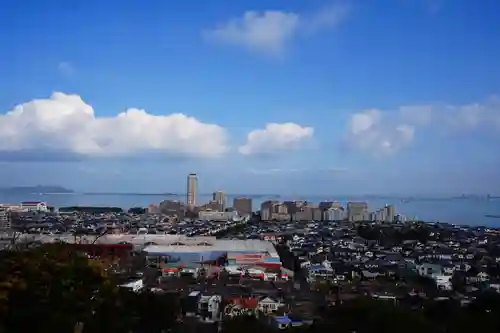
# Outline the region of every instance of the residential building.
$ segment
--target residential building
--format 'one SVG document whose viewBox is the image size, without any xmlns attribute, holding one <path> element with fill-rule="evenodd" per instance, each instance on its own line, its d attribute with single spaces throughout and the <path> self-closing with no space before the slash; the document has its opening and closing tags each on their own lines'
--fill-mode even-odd
<svg viewBox="0 0 500 333">
<path fill-rule="evenodd" d="M 218 190 L 220 191 L 215 191 L 213 194 L 213 201 L 219 204 L 221 212 L 222 210 L 223 212 L 226 206 L 226 194 L 222 191 Z"/>
<path fill-rule="evenodd" d="M 183 203 L 177 200 L 163 200 L 159 205 L 158 210 L 163 214 L 171 216 L 184 217 L 186 210 L 186 208 Z"/>
<path fill-rule="evenodd" d="M 320 208 L 316 207 L 313 207 L 312 210 L 312 216 L 314 221 L 322 221 L 323 219 L 323 212 Z"/>
<path fill-rule="evenodd" d="M 199 298 L 198 305 L 198 315 L 201 320 L 207 322 L 215 322 L 220 320 L 220 316 L 222 308 L 222 297 L 219 295 L 203 295 Z"/>
<path fill-rule="evenodd" d="M 0 230 L 6 230 L 11 228 L 11 219 L 9 210 L 6 208 L 0 207 Z"/>
<path fill-rule="evenodd" d="M 343 207 L 335 208 L 337 207 L 332 207 L 325 211 L 323 217 L 325 221 L 340 221 L 345 220 L 346 216 L 346 215 L 345 211 Z"/>
<path fill-rule="evenodd" d="M 262 203 L 261 206 L 260 212 L 262 221 L 268 221 L 272 220 L 273 208 L 274 205 L 279 203 L 279 201 L 273 200 L 267 200 Z"/>
<path fill-rule="evenodd" d="M 369 219 L 368 206 L 366 202 L 348 202 L 347 207 L 347 216 L 349 221 L 353 222 L 357 221 L 361 221 Z"/>
<path fill-rule="evenodd" d="M 220 212 L 224 210 L 221 204 L 218 202 L 214 200 L 212 200 L 207 203 L 203 205 L 199 206 L 199 211 L 216 211 Z"/>
<path fill-rule="evenodd" d="M 299 211 L 295 213 L 295 220 L 298 221 L 309 221 L 313 220 L 313 215 L 314 209 L 315 207 L 307 205 L 301 206 Z"/>
<path fill-rule="evenodd" d="M 252 206 L 252 199 L 250 198 L 246 198 L 241 197 L 237 198 L 234 198 L 233 203 L 233 208 L 237 211 L 240 216 L 250 215 L 253 211 Z"/>
<path fill-rule="evenodd" d="M 264 313 L 271 313 L 278 310 L 283 304 L 277 299 L 273 297 L 269 296 L 263 296 L 258 302 L 257 308 Z"/>
<path fill-rule="evenodd" d="M 160 213 L 160 209 L 158 205 L 154 204 L 149 204 L 146 208 L 146 212 L 150 214 L 156 214 Z"/>
<path fill-rule="evenodd" d="M 384 222 L 386 219 L 386 212 L 385 208 L 382 208 L 378 210 L 377 211 L 370 214 L 371 216 L 370 220 L 376 222 Z"/>
<path fill-rule="evenodd" d="M 387 205 L 384 207 L 385 213 L 385 222 L 391 222 L 389 223 L 395 222 L 396 218 L 396 214 L 394 205 Z"/>
<path fill-rule="evenodd" d="M 202 211 L 198 212 L 198 217 L 200 220 L 209 221 L 227 221 L 232 220 L 238 218 L 238 215 L 236 211 L 227 211 L 229 212 L 223 211 L 225 212 L 219 211 L 212 211 L 208 210 L 206 211 Z"/>
<path fill-rule="evenodd" d="M 333 201 L 323 201 L 319 203 L 318 208 L 322 210 L 323 211 L 325 211 L 331 208 L 341 208 L 342 206 L 339 202 Z"/>
<path fill-rule="evenodd" d="M 287 212 L 291 215 L 293 216 L 294 215 L 301 210 L 299 209 L 306 204 L 308 203 L 304 201 L 300 201 L 294 200 L 292 201 L 284 201 L 283 204 L 284 205 L 287 207 Z"/>
<path fill-rule="evenodd" d="M 290 219 L 290 215 L 288 211 L 288 207 L 284 204 L 278 202 L 273 205 L 272 210 L 272 219 L 275 220 L 285 221 Z"/>
<path fill-rule="evenodd" d="M 187 196 L 186 203 L 188 207 L 188 209 L 192 210 L 196 205 L 197 196 L 198 178 L 196 174 L 194 173 L 190 173 L 187 178 Z"/>
<path fill-rule="evenodd" d="M 417 265 L 417 271 L 420 276 L 429 277 L 431 277 L 444 274 L 443 273 L 443 267 L 438 264 L 424 263 L 420 265 Z"/>
</svg>

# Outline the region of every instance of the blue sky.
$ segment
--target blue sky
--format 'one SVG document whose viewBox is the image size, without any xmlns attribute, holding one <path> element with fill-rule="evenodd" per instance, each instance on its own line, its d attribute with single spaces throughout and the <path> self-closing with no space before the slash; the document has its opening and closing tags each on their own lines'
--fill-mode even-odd
<svg viewBox="0 0 500 333">
<path fill-rule="evenodd" d="M 198 172 L 202 193 L 221 188 L 231 193 L 336 194 L 421 194 L 496 193 L 500 187 L 500 40 L 499 2 L 495 0 L 358 0 L 334 1 L 328 0 L 152 1 L 125 1 L 2 0 L 0 24 L 0 183 L 7 185 L 57 184 L 85 191 L 183 192 L 187 173 Z"/>
</svg>

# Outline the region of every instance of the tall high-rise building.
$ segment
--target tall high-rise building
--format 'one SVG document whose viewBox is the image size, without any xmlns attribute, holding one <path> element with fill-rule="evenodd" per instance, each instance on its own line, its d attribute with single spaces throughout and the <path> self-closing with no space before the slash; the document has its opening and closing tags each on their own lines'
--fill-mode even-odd
<svg viewBox="0 0 500 333">
<path fill-rule="evenodd" d="M 366 202 L 348 202 L 347 207 L 347 212 L 348 220 L 352 222 L 359 221 L 367 220 L 369 219 L 368 206 Z"/>
<path fill-rule="evenodd" d="M 214 192 L 213 193 L 213 201 L 217 203 L 218 204 L 221 211 L 225 211 L 224 210 L 226 206 L 226 194 L 222 191 L 216 191 Z"/>
<path fill-rule="evenodd" d="M 384 207 L 385 213 L 385 221 L 387 222 L 391 222 L 391 223 L 395 221 L 396 215 L 395 209 L 394 205 L 387 205 Z"/>
<path fill-rule="evenodd" d="M 233 208 L 237 211 L 240 216 L 249 215 L 252 213 L 252 199 L 250 198 L 238 197 L 240 198 L 234 198 L 233 203 Z"/>
<path fill-rule="evenodd" d="M 196 205 L 197 193 L 198 182 L 198 178 L 196 174 L 194 173 L 190 173 L 187 178 L 187 198 L 186 203 L 189 209 L 193 209 Z"/>
</svg>

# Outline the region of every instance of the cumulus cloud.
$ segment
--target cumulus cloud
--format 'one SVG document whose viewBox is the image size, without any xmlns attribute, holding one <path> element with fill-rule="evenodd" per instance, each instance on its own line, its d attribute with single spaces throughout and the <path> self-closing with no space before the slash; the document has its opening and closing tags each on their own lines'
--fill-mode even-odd
<svg viewBox="0 0 500 333">
<path fill-rule="evenodd" d="M 83 156 L 127 156 L 134 154 L 147 152 L 206 157 L 220 155 L 227 150 L 225 129 L 217 125 L 204 123 L 192 117 L 179 113 L 167 115 L 152 115 L 141 109 L 128 109 L 112 117 L 97 117 L 92 107 L 84 102 L 80 96 L 56 92 L 46 99 L 37 99 L 18 105 L 12 110 L 0 116 L 0 152 L 8 155 L 23 151 L 54 151 Z"/>
<path fill-rule="evenodd" d="M 358 113 L 352 115 L 349 124 L 349 130 L 348 137 L 349 143 L 358 149 L 376 154 L 388 154 L 393 153 L 406 146 L 413 140 L 414 134 L 414 127 L 407 124 L 388 125 L 386 117 L 382 112 L 376 109 L 372 109 Z"/>
<path fill-rule="evenodd" d="M 244 155 L 261 154 L 266 154 L 283 151 L 289 151 L 301 147 L 302 144 L 313 136 L 315 130 L 311 127 L 303 127 L 297 124 L 289 122 L 290 123 L 271 123 L 266 125 L 264 129 L 260 129 L 252 131 L 247 135 L 246 143 L 238 148 L 239 152 Z"/>
<path fill-rule="evenodd" d="M 352 114 L 349 121 L 347 138 L 348 144 L 357 149 L 377 155 L 387 155 L 409 146 L 414 139 L 416 131 L 425 127 L 432 127 L 436 133 L 453 131 L 458 133 L 480 129 L 500 131 L 500 98 L 492 97 L 482 102 L 459 105 L 428 104 L 403 106 L 391 111 L 384 111 L 377 109 L 371 109 Z"/>
<path fill-rule="evenodd" d="M 337 3 L 315 12 L 310 15 L 291 12 L 272 10 L 262 12 L 252 11 L 245 12 L 242 17 L 232 18 L 227 22 L 219 25 L 213 29 L 207 30 L 203 32 L 203 37 L 208 41 L 218 43 L 242 46 L 250 50 L 271 55 L 280 55 L 285 49 L 288 43 L 302 34 L 311 34 L 316 33 L 324 29 L 338 25 L 347 17 L 349 7 L 344 4 Z"/>
</svg>

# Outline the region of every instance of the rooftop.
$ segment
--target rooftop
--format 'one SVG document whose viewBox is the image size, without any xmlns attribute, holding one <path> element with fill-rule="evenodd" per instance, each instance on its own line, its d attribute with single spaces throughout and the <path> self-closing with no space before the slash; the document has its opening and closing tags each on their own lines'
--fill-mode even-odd
<svg viewBox="0 0 500 333">
<path fill-rule="evenodd" d="M 78 237 L 71 235 L 40 235 L 23 235 L 19 240 L 32 241 L 39 241 L 44 243 L 48 243 L 60 241 L 71 243 L 75 242 L 85 244 L 108 244 L 129 243 L 138 246 L 147 246 L 149 251 L 156 252 L 191 252 L 210 251 L 233 252 L 268 252 L 271 257 L 278 257 L 275 247 L 271 242 L 257 239 L 238 240 L 218 239 L 213 236 L 202 236 L 188 237 L 184 235 L 154 234 L 133 235 L 129 234 L 110 234 L 101 236 L 89 235 Z"/>
<path fill-rule="evenodd" d="M 191 252 L 210 251 L 233 252 L 237 252 L 241 251 L 246 252 L 268 252 L 270 256 L 278 256 L 276 250 L 271 242 L 267 241 L 253 239 L 249 240 L 236 240 L 214 239 L 207 245 L 202 245 L 195 243 L 188 244 L 182 243 L 186 245 L 178 245 L 179 243 L 160 245 L 149 245 L 145 250 L 152 252 L 184 252 L 182 253 Z"/>
</svg>

